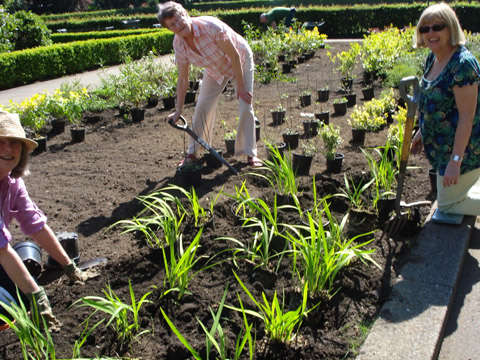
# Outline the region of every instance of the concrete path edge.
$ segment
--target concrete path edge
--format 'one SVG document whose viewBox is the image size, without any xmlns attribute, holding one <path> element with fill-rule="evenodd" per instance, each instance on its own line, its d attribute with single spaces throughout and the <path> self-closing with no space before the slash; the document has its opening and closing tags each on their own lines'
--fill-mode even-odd
<svg viewBox="0 0 480 360">
<path fill-rule="evenodd" d="M 436 207 L 435 203 L 419 236 L 417 244 L 412 250 L 409 260 L 401 270 L 400 274 L 396 280 L 389 298 L 382 308 L 378 316 L 358 354 L 356 360 L 396 359 L 400 360 L 427 359 L 436 359 L 440 348 L 446 321 L 455 295 L 456 286 L 465 256 L 468 250 L 471 233 L 475 225 L 475 216 L 465 216 L 461 225 L 446 225 L 434 223 L 431 218 Z"/>
</svg>

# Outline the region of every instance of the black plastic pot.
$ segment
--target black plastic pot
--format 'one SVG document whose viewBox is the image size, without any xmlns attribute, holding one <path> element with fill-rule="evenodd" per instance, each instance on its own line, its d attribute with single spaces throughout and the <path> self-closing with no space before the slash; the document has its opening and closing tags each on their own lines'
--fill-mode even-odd
<svg viewBox="0 0 480 360">
<path fill-rule="evenodd" d="M 317 113 L 314 114 L 315 118 L 325 125 L 329 125 L 329 113 L 331 113 L 327 110 L 328 111 L 325 111 Z"/>
<path fill-rule="evenodd" d="M 47 145 L 47 137 L 43 136 L 44 137 L 38 137 L 34 139 L 37 144 L 38 144 L 37 148 L 33 151 L 33 154 L 39 154 L 43 152 L 46 152 L 48 148 Z"/>
<path fill-rule="evenodd" d="M 12 247 L 17 253 L 31 275 L 36 279 L 40 275 L 42 268 L 42 255 L 40 246 L 33 242 L 26 241 L 13 245 Z"/>
<path fill-rule="evenodd" d="M 300 99 L 299 97 L 301 107 L 306 107 L 311 105 L 311 94 L 303 94 L 305 95 L 300 95 Z"/>
<path fill-rule="evenodd" d="M 75 126 L 70 128 L 72 141 L 75 143 L 83 142 L 85 140 L 86 132 L 86 128 L 83 126 Z"/>
<path fill-rule="evenodd" d="M 208 152 L 204 152 L 204 156 L 205 162 L 207 167 L 211 169 L 216 169 L 221 167 L 222 166 L 222 162 L 220 161 L 213 155 L 210 152 L 206 151 Z M 218 148 L 214 150 L 221 156 L 223 156 L 223 150 Z"/>
<path fill-rule="evenodd" d="M 362 89 L 363 99 L 363 100 L 367 101 L 373 99 L 374 97 L 374 89 L 373 87 L 370 87 Z"/>
<path fill-rule="evenodd" d="M 346 90 L 348 90 L 352 88 L 353 84 L 353 79 L 349 78 L 342 78 L 341 80 L 342 88 Z"/>
<path fill-rule="evenodd" d="M 297 132 L 293 133 L 283 133 L 282 136 L 283 140 L 288 148 L 291 149 L 295 149 L 298 147 L 299 141 L 299 133 Z"/>
<path fill-rule="evenodd" d="M 286 146 L 285 142 L 279 142 L 281 143 L 273 144 L 271 145 L 278 150 L 282 157 L 283 157 Z M 268 156 L 268 160 L 272 161 L 272 153 L 269 147 L 266 147 Z"/>
<path fill-rule="evenodd" d="M 235 152 L 235 139 L 224 139 L 227 152 L 227 153 L 234 154 Z"/>
<path fill-rule="evenodd" d="M 318 135 L 319 122 L 315 120 L 311 120 L 307 121 L 303 121 L 304 132 L 304 136 L 307 137 L 313 137 L 317 135 Z"/>
<path fill-rule="evenodd" d="M 162 101 L 164 105 L 164 109 L 171 109 L 175 108 L 175 97 L 173 96 L 169 97 L 166 97 L 162 99 Z"/>
<path fill-rule="evenodd" d="M 341 103 L 333 103 L 334 111 L 336 115 L 345 115 L 347 112 L 347 102 L 343 102 Z"/>
<path fill-rule="evenodd" d="M 273 125 L 278 126 L 278 125 L 282 125 L 284 122 L 286 111 L 284 110 L 280 111 L 271 111 L 272 118 L 273 122 Z"/>
<path fill-rule="evenodd" d="M 53 119 L 51 122 L 52 130 L 51 128 L 51 133 L 54 134 L 59 134 L 64 132 L 65 130 L 66 121 L 63 119 Z"/>
<path fill-rule="evenodd" d="M 287 63 L 283 63 L 282 66 L 282 73 L 285 74 L 290 73 L 291 71 L 291 65 Z"/>
<path fill-rule="evenodd" d="M 294 153 L 292 155 L 292 167 L 294 172 L 296 176 L 304 176 L 309 175 L 309 170 L 310 170 L 313 158 L 313 155 L 305 155 Z"/>
<path fill-rule="evenodd" d="M 318 90 L 317 91 L 317 101 L 320 102 L 327 102 L 329 99 L 329 89 L 320 89 Z"/>
<path fill-rule="evenodd" d="M 356 103 L 356 94 L 352 93 L 354 94 L 346 94 L 345 96 L 347 99 L 347 107 L 353 107 Z"/>
<path fill-rule="evenodd" d="M 365 133 L 366 133 L 365 129 L 353 129 L 353 128 L 351 129 L 352 133 L 352 142 L 358 145 L 363 145 L 365 140 Z"/>
<path fill-rule="evenodd" d="M 130 113 L 132 118 L 132 122 L 137 123 L 143 121 L 145 116 L 145 109 L 143 108 L 131 108 Z"/>
<path fill-rule="evenodd" d="M 185 98 L 185 104 L 190 104 L 195 102 L 196 98 L 196 91 L 187 91 Z"/>
<path fill-rule="evenodd" d="M 70 259 L 72 259 L 78 265 L 80 261 L 80 256 L 78 242 L 78 234 L 73 232 L 61 232 L 56 234 L 58 240 Z M 49 266 L 54 267 L 61 268 L 60 264 L 56 261 L 49 255 L 47 262 Z"/>
<path fill-rule="evenodd" d="M 326 161 L 326 165 L 327 171 L 331 172 L 332 173 L 340 173 L 341 171 L 343 161 L 344 157 L 344 154 L 340 153 L 337 153 L 334 159 L 331 160 L 327 159 Z"/>
<path fill-rule="evenodd" d="M 258 142 L 260 140 L 261 136 L 261 125 L 259 120 L 257 119 L 255 119 L 255 134 L 256 142 Z"/>
<path fill-rule="evenodd" d="M 147 106 L 151 108 L 156 107 L 158 105 L 159 101 L 159 97 L 155 95 L 152 95 L 148 97 L 147 102 Z"/>
<path fill-rule="evenodd" d="M 181 175 L 181 176 L 185 183 L 188 187 L 193 186 L 193 187 L 198 186 L 201 184 L 202 178 L 203 166 L 200 164 L 188 164 L 181 166 L 178 170 Z"/>
<path fill-rule="evenodd" d="M 389 220 L 390 213 L 394 210 L 395 206 L 395 198 L 396 197 L 393 196 L 385 198 L 380 198 L 377 202 L 378 220 L 379 224 L 383 224 L 388 220 Z"/>
</svg>

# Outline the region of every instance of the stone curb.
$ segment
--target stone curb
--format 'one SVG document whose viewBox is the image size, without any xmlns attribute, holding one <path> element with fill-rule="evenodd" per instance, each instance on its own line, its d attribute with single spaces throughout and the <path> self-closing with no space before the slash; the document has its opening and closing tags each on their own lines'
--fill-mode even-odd
<svg viewBox="0 0 480 360">
<path fill-rule="evenodd" d="M 431 218 L 436 207 L 435 203 L 419 236 L 417 245 L 413 250 L 408 262 L 402 269 L 394 285 L 389 299 L 383 306 L 363 345 L 360 350 L 356 360 L 396 359 L 415 360 L 436 359 L 439 351 L 447 317 L 454 298 L 457 282 L 468 247 L 472 230 L 475 224 L 475 216 L 465 216 L 461 225 L 446 225 L 434 223 Z"/>
</svg>

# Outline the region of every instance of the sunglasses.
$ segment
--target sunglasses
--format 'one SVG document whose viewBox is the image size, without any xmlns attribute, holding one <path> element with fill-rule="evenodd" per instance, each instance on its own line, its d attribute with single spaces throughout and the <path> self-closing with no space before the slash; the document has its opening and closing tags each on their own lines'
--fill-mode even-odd
<svg viewBox="0 0 480 360">
<path fill-rule="evenodd" d="M 419 29 L 419 31 L 422 35 L 423 34 L 429 33 L 431 29 L 435 32 L 438 32 L 444 30 L 447 26 L 445 23 L 443 24 L 436 24 L 432 26 L 421 26 Z"/>
</svg>

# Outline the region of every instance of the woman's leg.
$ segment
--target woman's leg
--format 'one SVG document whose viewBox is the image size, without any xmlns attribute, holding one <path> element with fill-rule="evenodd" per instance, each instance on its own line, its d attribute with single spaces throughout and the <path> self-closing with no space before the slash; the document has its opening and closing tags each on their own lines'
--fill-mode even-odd
<svg viewBox="0 0 480 360">
<path fill-rule="evenodd" d="M 209 144 L 211 143 L 215 118 L 215 113 L 219 98 L 229 79 L 225 79 L 220 85 L 211 77 L 207 76 L 205 71 L 200 89 L 199 96 L 196 106 L 192 124 L 193 132 Z M 198 154 L 201 149 L 201 145 L 199 144 L 191 138 L 189 143 L 188 154 Z"/>
<path fill-rule="evenodd" d="M 437 201 L 439 210 L 446 213 L 452 213 L 477 216 L 480 215 L 480 169 L 477 169 L 461 175 L 460 176 L 457 184 L 447 187 L 443 187 L 443 176 L 437 175 Z"/>
<path fill-rule="evenodd" d="M 239 122 L 237 131 L 237 135 L 235 143 L 235 156 L 245 154 L 252 157 L 257 155 L 257 148 L 255 134 L 255 128 L 253 106 L 244 102 L 242 99 L 238 99 L 239 105 Z M 248 52 L 243 68 L 243 72 L 245 85 L 248 90 L 253 93 L 254 69 L 253 57 L 251 52 Z M 236 89 L 236 82 L 235 84 L 235 91 Z"/>
</svg>

